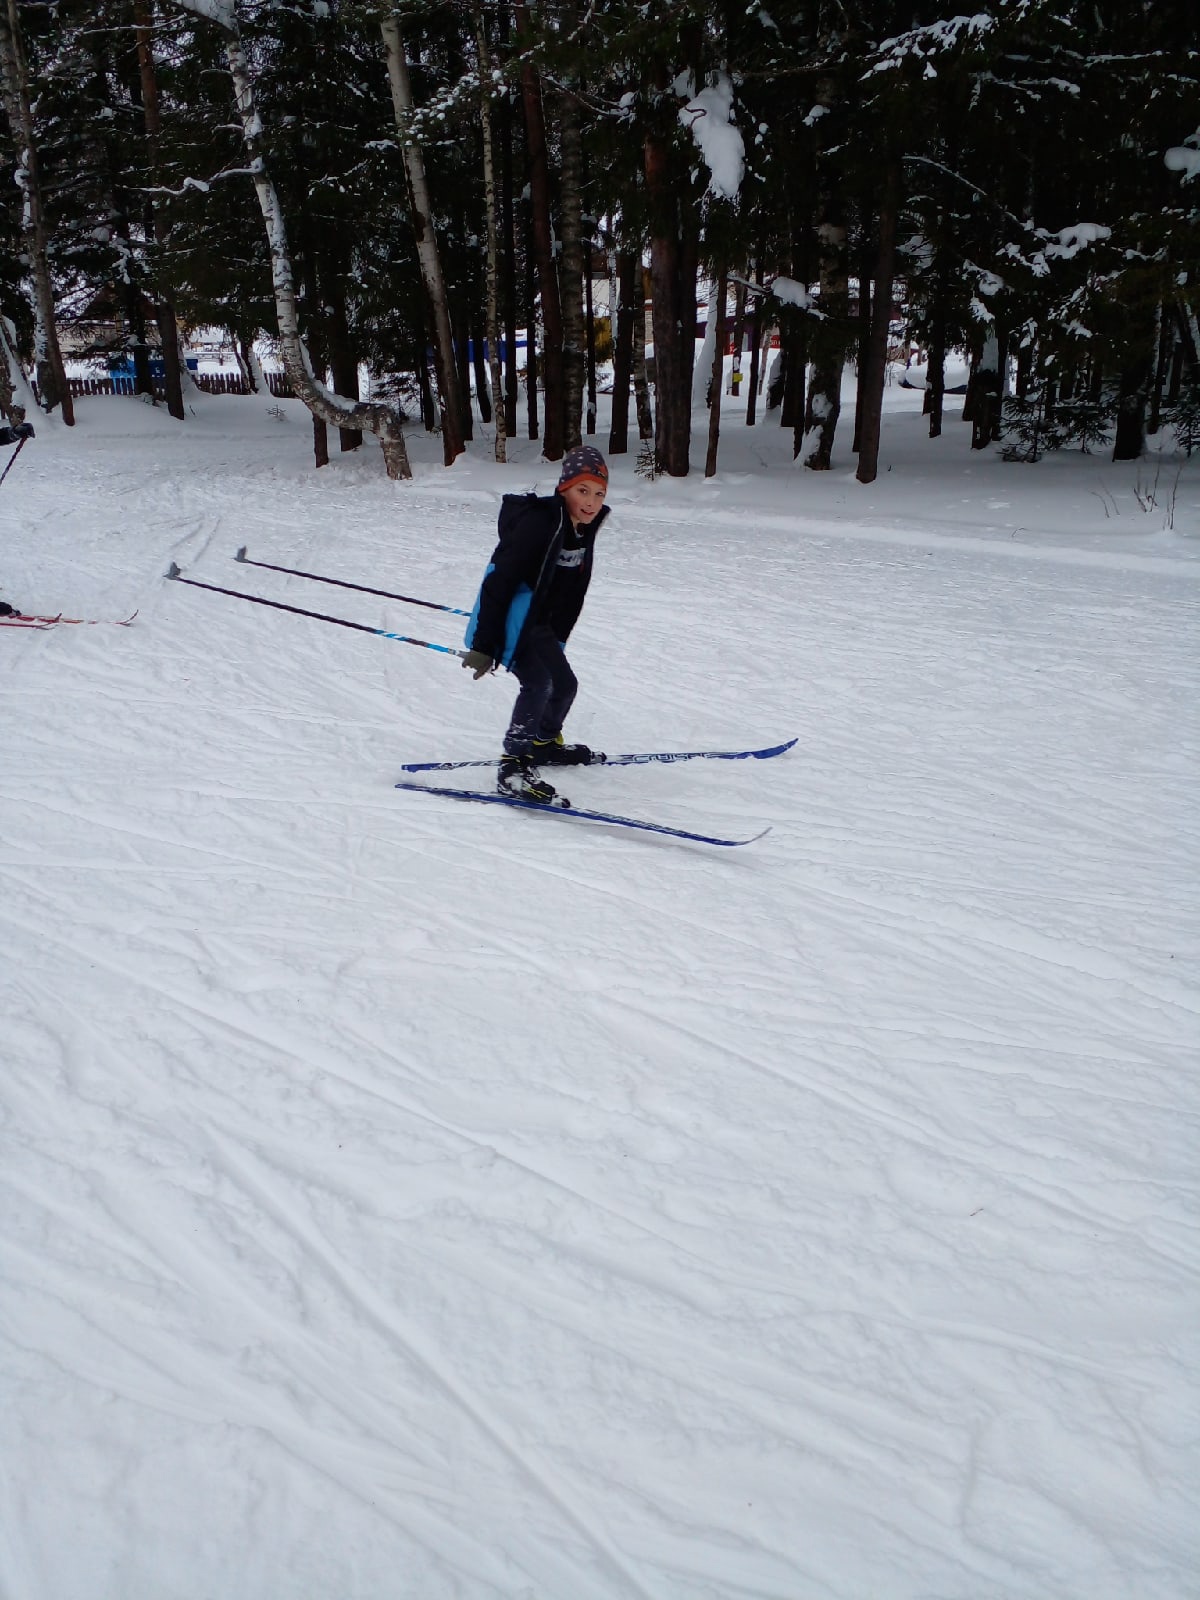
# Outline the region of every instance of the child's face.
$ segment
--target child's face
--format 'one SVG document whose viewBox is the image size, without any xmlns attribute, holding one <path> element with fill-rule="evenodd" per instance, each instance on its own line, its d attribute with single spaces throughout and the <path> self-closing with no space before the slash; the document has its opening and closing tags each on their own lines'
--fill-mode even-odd
<svg viewBox="0 0 1200 1600">
<path fill-rule="evenodd" d="M 606 485 L 598 479 L 584 478 L 560 492 L 571 519 L 576 526 L 590 524 L 604 504 L 606 496 Z"/>
</svg>

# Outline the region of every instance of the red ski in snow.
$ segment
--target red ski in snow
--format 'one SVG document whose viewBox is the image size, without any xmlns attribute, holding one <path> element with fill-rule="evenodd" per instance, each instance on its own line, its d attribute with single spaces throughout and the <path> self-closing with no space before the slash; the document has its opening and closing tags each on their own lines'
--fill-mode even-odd
<svg viewBox="0 0 1200 1600">
<path fill-rule="evenodd" d="M 30 616 L 18 613 L 0 617 L 0 627 L 17 627 L 45 629 L 59 625 L 106 625 L 129 626 L 138 614 L 136 610 L 129 617 L 122 619 L 98 619 L 72 618 L 61 615 L 36 615 Z"/>
</svg>

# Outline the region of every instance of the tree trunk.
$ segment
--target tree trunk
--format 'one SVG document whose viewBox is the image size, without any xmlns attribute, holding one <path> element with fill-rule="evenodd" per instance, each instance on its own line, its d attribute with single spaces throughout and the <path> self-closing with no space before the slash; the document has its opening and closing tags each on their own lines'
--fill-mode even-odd
<svg viewBox="0 0 1200 1600">
<path fill-rule="evenodd" d="M 517 310 L 516 223 L 513 183 L 512 114 L 510 102 L 506 96 L 500 99 L 501 145 L 501 222 L 503 242 L 503 280 L 501 294 L 505 332 L 504 365 L 506 439 L 516 435 L 519 391 L 517 360 Z"/>
<path fill-rule="evenodd" d="M 486 325 L 487 362 L 489 368 L 495 435 L 494 458 L 499 462 L 506 462 L 507 420 L 501 378 L 499 296 L 500 263 L 499 232 L 497 225 L 498 202 L 495 167 L 491 92 L 491 58 L 482 8 L 478 0 L 473 0 L 472 6 L 479 66 L 481 97 L 480 109 L 483 147 L 484 198 L 486 218 L 487 256 Z"/>
<path fill-rule="evenodd" d="M 17 415 L 17 405 L 15 381 L 20 369 L 14 342 L 10 342 L 11 323 L 0 314 L 0 417 L 10 420 L 15 425 L 24 420 L 24 408 Z"/>
<path fill-rule="evenodd" d="M 683 209 L 670 169 L 668 144 L 666 136 L 654 131 L 644 142 L 644 166 L 651 209 L 650 271 L 651 275 L 656 399 L 655 438 L 658 466 L 670 476 L 685 477 L 689 469 L 692 376 L 695 340 L 695 296 L 696 284 L 694 247 L 689 251 Z"/>
<path fill-rule="evenodd" d="M 1178 300 L 1174 303 L 1173 311 L 1179 338 L 1177 349 L 1178 359 L 1173 365 L 1169 400 L 1174 405 L 1179 399 L 1185 374 L 1194 382 L 1200 379 L 1200 340 L 1196 338 L 1195 322 L 1185 302 Z"/>
<path fill-rule="evenodd" d="M 35 370 L 42 405 L 48 413 L 61 404 L 63 420 L 69 427 L 74 424 L 73 408 L 58 338 L 48 252 L 50 231 L 45 217 L 31 104 L 29 75 L 18 13 L 18 0 L 0 0 L 0 87 L 15 151 L 15 182 L 23 198 L 23 241 L 35 292 Z"/>
<path fill-rule="evenodd" d="M 927 369 L 926 413 L 929 417 L 928 436 L 932 440 L 941 436 L 944 416 L 946 341 L 944 312 L 935 309 L 934 324 Z"/>
<path fill-rule="evenodd" d="M 714 477 L 717 468 L 723 388 L 724 361 L 727 339 L 727 317 L 726 304 L 728 289 L 728 276 L 726 267 L 722 264 L 719 271 L 715 310 L 715 338 L 711 374 L 708 437 L 705 470 L 705 478 Z"/>
<path fill-rule="evenodd" d="M 860 483 L 874 483 L 879 467 L 879 437 L 883 411 L 883 390 L 887 377 L 888 326 L 892 318 L 892 278 L 896 262 L 896 232 L 900 210 L 900 156 L 892 150 L 887 157 L 879 206 L 879 256 L 876 264 L 874 291 L 871 297 L 871 335 L 862 387 L 862 430 L 859 441 L 858 470 L 855 475 Z"/>
<path fill-rule="evenodd" d="M 487 341 L 484 330 L 477 323 L 464 322 L 464 329 L 468 338 L 475 381 L 475 392 L 481 419 L 485 425 L 493 421 L 493 405 L 491 395 L 489 364 L 486 348 Z"/>
<path fill-rule="evenodd" d="M 584 255 L 585 327 L 587 397 L 585 431 L 588 437 L 595 435 L 597 423 L 596 340 L 592 280 L 592 253 L 590 243 L 585 242 Z"/>
<path fill-rule="evenodd" d="M 763 294 L 753 294 L 750 324 L 751 355 L 746 414 L 747 427 L 755 425 L 760 371 L 762 361 L 761 348 L 764 336 Z M 753 281 L 761 290 L 762 280 L 762 250 L 760 246 L 756 256 Z"/>
<path fill-rule="evenodd" d="M 852 451 L 856 455 L 860 452 L 864 417 L 864 389 L 869 361 L 871 337 L 873 297 L 872 293 L 871 270 L 864 244 L 859 263 L 859 288 L 857 322 L 856 402 L 852 446 Z"/>
<path fill-rule="evenodd" d="M 161 131 L 161 112 L 153 45 L 154 12 L 152 0 L 132 0 L 144 126 L 149 152 L 149 167 L 155 182 L 159 181 L 159 143 Z M 178 325 L 173 299 L 157 280 L 155 272 L 155 314 L 164 369 L 164 390 L 168 413 L 177 420 L 185 420 L 179 353 Z M 154 239 L 160 257 L 165 248 L 168 234 L 161 210 L 149 196 L 144 201 L 146 236 Z"/>
<path fill-rule="evenodd" d="M 543 457 L 549 461 L 561 460 L 564 448 L 565 413 L 563 323 L 553 249 L 547 143 L 539 77 L 527 51 L 522 55 L 521 74 L 522 96 L 529 163 L 530 197 L 534 250 L 541 301 L 543 340 L 541 363 L 544 399 Z M 524 47 L 529 45 L 529 22 L 525 0 L 514 0 L 518 37 Z"/>
<path fill-rule="evenodd" d="M 433 433 L 438 423 L 438 413 L 430 379 L 427 353 L 428 341 L 423 319 L 418 315 L 415 347 L 413 359 L 418 385 L 423 426 L 428 433 Z"/>
<path fill-rule="evenodd" d="M 1148 423 L 1148 432 L 1153 435 L 1160 431 L 1162 402 L 1169 365 L 1173 332 L 1163 302 L 1159 300 L 1155 313 L 1155 341 L 1157 349 L 1157 356 L 1150 394 L 1150 411 Z"/>
<path fill-rule="evenodd" d="M 628 447 L 628 427 L 635 316 L 644 316 L 640 288 L 641 273 L 640 264 L 633 253 L 627 251 L 620 254 L 618 263 L 619 301 L 615 318 L 610 318 L 614 337 L 613 358 L 614 377 L 608 450 L 610 455 L 627 453 Z"/>
<path fill-rule="evenodd" d="M 330 460 L 328 434 L 328 426 L 324 419 L 312 413 L 312 427 L 314 458 L 314 465 L 317 470 L 329 465 Z"/>
<path fill-rule="evenodd" d="M 459 424 L 462 438 L 469 442 L 473 440 L 473 415 L 471 407 L 471 347 L 469 317 L 466 305 L 461 303 L 453 320 L 456 377 L 461 406 L 459 416 Z"/>
<path fill-rule="evenodd" d="M 563 336 L 564 446 L 569 450 L 582 443 L 581 431 L 586 364 L 583 283 L 584 263 L 582 229 L 582 150 L 579 105 L 570 90 L 558 96 L 560 141 L 562 154 L 560 181 L 560 291 Z"/>
<path fill-rule="evenodd" d="M 800 314 L 796 313 L 787 320 L 789 324 L 783 339 L 786 361 L 780 417 L 780 427 L 798 429 L 801 425 L 805 407 L 806 349 L 805 331 L 799 320 Z"/>
<path fill-rule="evenodd" d="M 988 335 L 973 378 L 974 389 L 971 407 L 972 436 L 971 449 L 984 449 L 999 436 L 1003 385 L 1004 354 L 999 337 L 993 328 Z"/>
<path fill-rule="evenodd" d="M 1147 400 L 1152 368 L 1152 344 L 1149 330 L 1144 330 L 1144 336 L 1126 358 L 1121 370 L 1116 431 L 1112 461 L 1137 460 L 1143 454 L 1145 445 Z"/>
<path fill-rule="evenodd" d="M 804 418 L 807 411 L 806 385 L 808 369 L 808 325 L 802 325 L 798 334 L 796 367 L 793 433 L 793 461 L 799 457 L 803 445 L 804 433 Z"/>
<path fill-rule="evenodd" d="M 455 364 L 447 295 L 432 217 L 432 209 L 421 149 L 407 134 L 414 107 L 407 62 L 397 13 L 394 9 L 380 20 L 396 124 L 401 136 L 403 161 L 409 188 L 420 269 L 434 325 L 434 359 L 440 399 L 444 464 L 449 466 L 465 448 L 461 418 L 463 406 Z"/>
<path fill-rule="evenodd" d="M 325 380 L 328 365 L 325 350 L 325 332 L 322 319 L 309 329 L 305 346 L 310 370 L 321 382 Z M 310 413 L 314 469 L 318 471 L 330 465 L 329 428 L 324 418 L 314 413 Z M 303 258 L 294 258 L 294 266 L 300 269 L 298 273 L 299 282 L 303 287 L 306 281 L 303 270 Z M 300 293 L 300 299 L 318 300 L 318 295 L 314 291 L 310 294 Z"/>
<path fill-rule="evenodd" d="M 259 383 L 261 370 L 248 337 L 244 336 L 232 327 L 229 331 L 231 344 L 241 373 L 251 394 L 258 394 L 264 392 Z"/>
<path fill-rule="evenodd" d="M 156 387 L 151 368 L 151 350 L 147 335 L 147 297 L 144 291 L 148 272 L 147 245 L 153 234 L 140 232 L 145 217 L 141 207 L 137 218 L 139 237 L 135 239 L 132 215 L 133 207 L 125 178 L 126 165 L 122 142 L 116 135 L 117 120 L 125 113 L 125 93 L 131 105 L 140 88 L 136 77 L 131 78 L 129 68 L 138 64 L 136 51 L 117 46 L 101 32 L 92 32 L 79 47 L 89 55 L 92 69 L 92 87 L 97 105 L 113 110 L 114 115 L 102 121 L 92 138 L 103 148 L 106 190 L 102 201 L 114 239 L 118 241 L 121 267 L 116 276 L 115 290 L 122 309 L 124 348 L 134 368 L 134 394 L 155 401 Z M 112 105 L 113 77 L 121 100 Z"/>
<path fill-rule="evenodd" d="M 633 306 L 633 326 L 632 371 L 639 441 L 647 441 L 655 437 L 655 428 L 650 398 L 645 349 L 645 326 L 646 276 L 639 260 L 636 267 L 637 297 Z"/>
<path fill-rule="evenodd" d="M 538 384 L 539 364 L 537 349 L 537 292 L 535 280 L 533 231 L 531 205 L 525 207 L 526 238 L 525 263 L 526 346 L 526 388 L 528 436 L 531 441 L 539 438 Z"/>
<path fill-rule="evenodd" d="M 356 352 L 352 349 L 345 297 L 345 287 L 350 272 L 323 270 L 320 299 L 330 308 L 327 323 L 327 336 L 330 372 L 336 393 L 356 401 L 360 398 L 359 364 Z M 341 452 L 348 452 L 361 447 L 363 440 L 361 428 L 341 427 L 339 443 Z"/>
<path fill-rule="evenodd" d="M 281 356 L 294 392 L 315 416 L 332 426 L 361 428 L 379 437 L 388 477 L 408 479 L 412 475 L 399 416 L 392 407 L 379 403 L 347 402 L 315 382 L 299 328 L 299 314 L 294 274 L 282 208 L 266 163 L 264 130 L 255 101 L 253 79 L 236 24 L 226 20 L 219 22 L 225 37 L 226 58 L 233 83 L 236 108 L 241 121 L 248 163 L 268 238 Z M 201 0 L 174 0 L 181 9 L 213 18 Z"/>
<path fill-rule="evenodd" d="M 849 292 L 847 230 L 832 193 L 822 195 L 822 215 L 817 229 L 821 319 L 811 331 L 812 349 L 811 378 L 805 413 L 805 436 L 811 448 L 804 464 L 811 470 L 823 471 L 831 469 L 833 445 L 841 407 L 841 383 L 845 358 Z"/>
<path fill-rule="evenodd" d="M 0 314 L 0 412 L 17 425 L 31 412 L 37 410 L 37 403 L 19 358 L 14 325 Z"/>
<path fill-rule="evenodd" d="M 738 282 L 735 288 L 735 308 L 732 338 L 731 396 L 734 401 L 740 399 L 742 378 L 742 350 L 745 334 L 745 317 L 747 293 L 744 283 Z"/>
</svg>

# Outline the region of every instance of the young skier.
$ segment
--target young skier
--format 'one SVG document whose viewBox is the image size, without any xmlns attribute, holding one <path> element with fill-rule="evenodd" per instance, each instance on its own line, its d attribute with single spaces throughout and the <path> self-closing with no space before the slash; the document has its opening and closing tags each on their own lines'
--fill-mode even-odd
<svg viewBox="0 0 1200 1600">
<path fill-rule="evenodd" d="M 579 686 L 565 654 L 565 645 L 580 613 L 591 575 L 595 534 L 606 516 L 607 467 L 599 450 L 585 444 L 565 454 L 556 491 L 548 497 L 504 495 L 498 521 L 499 539 L 485 573 L 465 637 L 468 652 L 462 664 L 478 679 L 504 665 L 517 677 L 520 687 L 505 736 L 497 776 L 498 792 L 542 804 L 553 800 L 557 791 L 538 772 L 538 765 L 579 765 L 605 760 L 583 744 L 564 744 L 562 728 Z"/>
<path fill-rule="evenodd" d="M 27 422 L 22 422 L 13 427 L 5 425 L 0 426 L 0 447 L 15 443 L 22 443 L 27 439 L 35 437 L 33 426 Z M 7 602 L 0 600 L 0 617 L 7 616 L 17 617 L 21 614 Z"/>
</svg>

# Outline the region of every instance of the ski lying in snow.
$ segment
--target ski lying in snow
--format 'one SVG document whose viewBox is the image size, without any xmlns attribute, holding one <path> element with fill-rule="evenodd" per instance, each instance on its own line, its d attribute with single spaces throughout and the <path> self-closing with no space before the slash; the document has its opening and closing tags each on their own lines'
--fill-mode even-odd
<svg viewBox="0 0 1200 1600">
<path fill-rule="evenodd" d="M 125 619 L 99 619 L 73 618 L 62 616 L 35 615 L 31 616 L 15 613 L 8 616 L 0 617 L 0 626 L 35 628 L 45 629 L 60 625 L 106 625 L 129 626 L 137 615 L 136 611 Z"/>
<path fill-rule="evenodd" d="M 670 763 L 700 759 L 721 760 L 766 759 L 778 756 L 793 748 L 798 741 L 795 737 L 785 743 L 752 750 L 630 753 L 608 756 L 603 763 L 593 763 L 599 765 L 614 766 L 652 763 Z M 495 766 L 498 758 L 402 764 L 401 770 L 408 772 L 445 771 Z"/>
<path fill-rule="evenodd" d="M 615 814 L 576 807 L 560 796 L 552 803 L 535 802 L 493 793 L 427 785 L 422 783 L 403 781 L 394 785 L 398 789 L 448 798 L 514 807 L 530 812 L 604 823 L 721 847 L 735 847 L 752 843 L 770 831 L 769 827 L 747 838 L 734 839 L 718 837 Z"/>
</svg>

